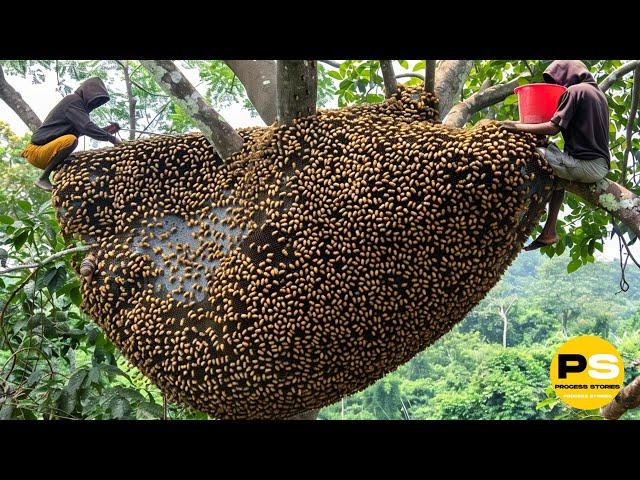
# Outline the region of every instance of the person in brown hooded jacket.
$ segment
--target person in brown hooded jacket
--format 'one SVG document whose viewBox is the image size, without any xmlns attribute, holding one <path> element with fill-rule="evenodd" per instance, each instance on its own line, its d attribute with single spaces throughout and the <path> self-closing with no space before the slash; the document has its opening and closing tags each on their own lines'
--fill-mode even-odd
<svg viewBox="0 0 640 480">
<path fill-rule="evenodd" d="M 21 155 L 34 166 L 45 171 L 35 183 L 39 187 L 50 192 L 53 187 L 49 180 L 49 176 L 52 171 L 66 160 L 77 146 L 79 136 L 85 135 L 100 141 L 108 141 L 115 145 L 122 142 L 113 135 L 117 129 L 117 125 L 113 124 L 103 129 L 92 122 L 89 115 L 92 110 L 106 103 L 110 100 L 106 87 L 99 77 L 91 77 L 82 83 L 75 92 L 64 97 L 52 110 L 41 125 L 33 134 L 30 142 Z"/>
<path fill-rule="evenodd" d="M 550 121 L 537 124 L 527 124 L 511 121 L 501 122 L 506 129 L 544 135 L 554 135 L 561 131 L 564 141 L 564 149 L 563 153 L 553 142 L 545 148 L 538 148 L 558 177 L 565 180 L 583 183 L 594 183 L 604 178 L 610 169 L 609 132 L 609 111 L 606 98 L 583 62 L 576 60 L 556 60 L 550 64 L 543 74 L 543 78 L 546 83 L 561 85 L 568 88 L 560 97 L 556 111 Z M 564 198 L 564 189 L 558 186 L 552 194 L 549 204 L 548 218 L 540 236 L 524 249 L 528 251 L 537 249 L 557 242 L 556 225 L 558 214 Z"/>
</svg>

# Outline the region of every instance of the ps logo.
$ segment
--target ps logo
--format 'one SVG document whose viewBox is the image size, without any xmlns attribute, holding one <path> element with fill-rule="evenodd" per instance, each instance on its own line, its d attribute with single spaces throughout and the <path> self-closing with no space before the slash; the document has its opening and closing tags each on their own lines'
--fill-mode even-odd
<svg viewBox="0 0 640 480">
<path fill-rule="evenodd" d="M 618 359 L 615 355 L 602 353 L 590 355 L 588 359 L 584 356 L 579 354 L 558 354 L 558 379 L 566 379 L 568 373 L 579 373 L 590 367 L 586 373 L 592 378 L 600 380 L 607 380 L 617 378 L 620 372 L 618 364 Z"/>
</svg>

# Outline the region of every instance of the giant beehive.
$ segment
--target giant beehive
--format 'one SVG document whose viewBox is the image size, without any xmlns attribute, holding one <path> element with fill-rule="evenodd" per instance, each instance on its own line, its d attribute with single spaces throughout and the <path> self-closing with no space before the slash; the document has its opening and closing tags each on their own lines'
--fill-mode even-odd
<svg viewBox="0 0 640 480">
<path fill-rule="evenodd" d="M 511 133 L 490 122 L 469 130 L 448 128 L 438 123 L 436 98 L 404 87 L 386 103 L 319 112 L 290 126 L 241 129 L 245 149 L 224 163 L 199 133 L 130 142 L 113 148 L 81 152 L 55 175 L 54 202 L 63 231 L 95 244 L 98 267 L 92 281 L 82 281 L 83 309 L 99 324 L 121 352 L 171 398 L 221 418 L 283 418 L 334 402 L 365 387 L 407 361 L 452 328 L 487 294 L 516 256 L 541 215 L 549 187 L 549 168 L 538 155 L 534 136 Z"/>
</svg>

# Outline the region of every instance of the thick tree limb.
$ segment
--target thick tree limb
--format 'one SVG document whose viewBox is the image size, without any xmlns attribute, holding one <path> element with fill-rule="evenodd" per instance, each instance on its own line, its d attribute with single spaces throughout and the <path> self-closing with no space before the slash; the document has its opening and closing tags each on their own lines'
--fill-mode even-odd
<svg viewBox="0 0 640 480">
<path fill-rule="evenodd" d="M 605 78 L 599 85 L 600 89 L 605 92 L 618 80 L 635 69 L 636 67 L 640 65 L 640 60 L 634 60 L 624 64 Z"/>
<path fill-rule="evenodd" d="M 0 97 L 17 115 L 28 127 L 33 132 L 39 128 L 42 122 L 39 118 L 18 92 L 6 81 L 3 70 L 0 64 Z"/>
<path fill-rule="evenodd" d="M 626 127 L 626 145 L 623 157 L 623 162 L 621 170 L 621 175 L 622 183 L 626 184 L 626 175 L 628 163 L 628 158 L 631 151 L 633 130 L 635 125 L 636 114 L 638 108 L 640 84 L 640 64 L 635 69 L 632 90 L 631 106 Z"/>
<path fill-rule="evenodd" d="M 137 100 L 133 94 L 132 89 L 132 84 L 130 76 L 128 60 L 117 61 L 123 70 L 123 74 L 125 82 L 127 96 L 129 115 L 129 140 L 135 140 L 136 120 L 136 112 L 135 108 L 136 106 Z"/>
<path fill-rule="evenodd" d="M 382 73 L 384 83 L 385 97 L 390 98 L 393 94 L 397 92 L 397 83 L 393 67 L 392 60 L 379 60 L 380 66 Z"/>
<path fill-rule="evenodd" d="M 239 134 L 235 131 L 215 109 L 208 104 L 202 96 L 180 71 L 171 60 L 141 60 L 141 64 L 149 71 L 161 87 L 196 123 L 206 138 L 210 141 L 221 158 L 227 159 L 242 149 L 243 141 Z"/>
<path fill-rule="evenodd" d="M 440 117 L 444 118 L 459 97 L 465 81 L 473 65 L 473 60 L 443 60 L 437 68 L 435 74 L 435 92 L 439 100 L 440 110 Z"/>
<path fill-rule="evenodd" d="M 243 85 L 249 99 L 265 124 L 270 125 L 276 121 L 277 112 L 276 97 L 276 62 L 273 60 L 225 60 L 226 64 L 234 73 Z"/>
<path fill-rule="evenodd" d="M 626 411 L 640 407 L 640 376 L 639 376 L 621 390 L 616 396 L 614 400 L 600 409 L 600 413 L 606 420 L 618 420 Z"/>
<path fill-rule="evenodd" d="M 435 86 L 436 64 L 436 60 L 426 60 L 425 73 L 425 91 L 431 93 L 435 93 Z M 460 87 L 464 84 L 464 80 L 463 80 Z"/>
<path fill-rule="evenodd" d="M 570 182 L 565 184 L 565 189 L 579 196 L 591 204 L 607 211 L 615 218 L 627 226 L 638 236 L 640 236 L 640 198 L 632 192 L 620 185 L 607 179 L 604 179 L 595 184 L 587 184 Z"/>
<path fill-rule="evenodd" d="M 316 113 L 317 87 L 317 66 L 316 61 L 308 60 L 278 60 L 277 65 L 277 79 L 276 83 L 277 99 L 277 115 L 279 124 L 289 124 L 296 118 L 312 115 Z"/>
<path fill-rule="evenodd" d="M 518 86 L 518 78 L 505 84 L 495 85 L 479 91 L 472 95 L 464 101 L 457 104 L 450 110 L 443 123 L 450 126 L 457 127 L 463 127 L 471 116 L 475 113 L 483 109 L 500 102 L 513 93 L 514 88 Z"/>
<path fill-rule="evenodd" d="M 66 255 L 73 253 L 86 251 L 90 249 L 95 244 L 91 244 L 87 245 L 81 246 L 67 249 L 60 251 L 36 263 L 22 264 L 0 270 L 0 274 L 4 274 L 13 271 L 36 268 L 42 267 L 42 266 Z"/>
</svg>

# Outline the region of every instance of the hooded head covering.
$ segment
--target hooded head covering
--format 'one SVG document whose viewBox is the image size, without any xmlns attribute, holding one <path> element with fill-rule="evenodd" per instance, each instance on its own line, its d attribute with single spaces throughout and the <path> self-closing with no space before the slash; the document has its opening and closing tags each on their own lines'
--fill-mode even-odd
<svg viewBox="0 0 640 480">
<path fill-rule="evenodd" d="M 546 83 L 561 85 L 567 87 L 581 83 L 595 83 L 595 80 L 584 63 L 578 60 L 554 60 L 543 73 L 543 78 Z"/>
<path fill-rule="evenodd" d="M 82 83 L 75 92 L 77 94 L 81 97 L 88 110 L 90 111 L 106 103 L 110 100 L 106 87 L 103 82 L 99 77 L 91 77 Z"/>
</svg>

